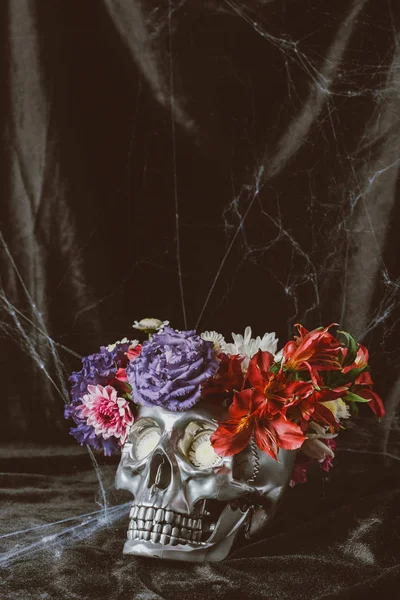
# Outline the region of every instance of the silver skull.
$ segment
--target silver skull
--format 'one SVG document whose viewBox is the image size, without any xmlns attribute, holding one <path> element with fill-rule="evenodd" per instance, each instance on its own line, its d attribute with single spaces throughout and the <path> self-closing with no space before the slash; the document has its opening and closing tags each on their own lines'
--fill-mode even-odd
<svg viewBox="0 0 400 600">
<path fill-rule="evenodd" d="M 129 437 L 124 447 L 116 476 L 116 488 L 130 491 L 134 497 L 130 512 L 130 522 L 124 549 L 125 554 L 194 562 L 221 561 L 227 556 L 239 531 L 243 530 L 248 539 L 260 532 L 272 518 L 279 500 L 289 480 L 295 456 L 294 452 L 280 450 L 278 463 L 252 445 L 235 456 L 222 458 L 215 454 L 209 440 L 219 421 L 229 418 L 228 410 L 202 401 L 192 409 L 181 412 L 173 412 L 157 407 L 140 407 Z"/>
</svg>

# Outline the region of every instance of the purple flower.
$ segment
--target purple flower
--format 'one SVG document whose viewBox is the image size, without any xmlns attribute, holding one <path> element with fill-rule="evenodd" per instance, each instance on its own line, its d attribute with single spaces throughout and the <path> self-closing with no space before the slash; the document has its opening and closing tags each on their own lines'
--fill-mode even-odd
<svg viewBox="0 0 400 600">
<path fill-rule="evenodd" d="M 70 429 L 70 434 L 74 436 L 77 441 L 82 445 L 88 445 L 97 451 L 103 451 L 105 456 L 110 456 L 120 448 L 117 438 L 113 436 L 107 439 L 96 435 L 94 427 L 92 425 L 88 425 L 85 419 L 80 416 L 80 409 L 82 403 L 78 402 L 65 405 L 64 413 L 65 419 L 72 418 L 77 426 Z"/>
<path fill-rule="evenodd" d="M 118 343 L 110 350 L 103 346 L 101 347 L 99 352 L 88 356 L 82 359 L 82 369 L 77 372 L 73 372 L 69 379 L 72 384 L 71 389 L 71 403 L 66 405 L 64 411 L 64 415 L 66 419 L 72 418 L 77 426 L 70 429 L 70 432 L 81 445 L 87 444 L 96 450 L 104 452 L 104 455 L 109 456 L 118 450 L 120 446 L 116 437 L 112 436 L 107 439 L 96 435 L 93 425 L 88 425 L 86 419 L 81 417 L 82 398 L 87 392 L 88 385 L 99 385 L 106 386 L 113 380 L 118 369 L 126 366 L 128 359 L 125 354 L 130 346 L 130 342 L 125 343 Z"/>
<path fill-rule="evenodd" d="M 111 351 L 102 345 L 99 352 L 88 356 L 82 359 L 82 369 L 77 372 L 73 372 L 69 379 L 72 384 L 71 391 L 72 402 L 80 401 L 80 399 L 87 391 L 87 385 L 100 385 L 104 386 L 108 385 L 115 375 L 119 367 L 125 367 L 128 360 L 125 354 L 128 350 L 130 343 L 117 343 Z"/>
<path fill-rule="evenodd" d="M 94 427 L 83 423 L 74 428 L 71 428 L 70 432 L 81 445 L 88 445 L 97 451 L 103 451 L 105 456 L 110 456 L 121 448 L 117 439 L 113 436 L 107 439 L 97 435 L 96 437 Z"/>
<path fill-rule="evenodd" d="M 201 385 L 215 374 L 219 366 L 215 353 L 212 342 L 205 341 L 193 331 L 186 331 L 178 332 L 169 327 L 165 327 L 163 331 L 152 336 L 150 340 L 144 342 L 141 353 L 137 359 L 129 363 L 126 371 L 132 390 L 132 395 L 134 402 L 144 405 L 157 405 L 172 411 L 180 411 L 189 409 L 200 399 L 201 391 Z"/>
</svg>

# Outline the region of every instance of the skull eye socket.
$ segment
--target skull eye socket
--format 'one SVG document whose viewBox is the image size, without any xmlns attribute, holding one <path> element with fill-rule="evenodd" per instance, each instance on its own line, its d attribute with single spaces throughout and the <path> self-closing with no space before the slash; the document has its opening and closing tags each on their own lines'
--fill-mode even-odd
<svg viewBox="0 0 400 600">
<path fill-rule="evenodd" d="M 154 450 L 158 444 L 161 436 L 161 432 L 157 423 L 151 419 L 143 418 L 135 422 L 132 429 L 129 437 L 129 441 L 132 445 L 131 452 L 132 457 L 137 460 L 142 460 Z"/>
<path fill-rule="evenodd" d="M 158 443 L 160 439 L 160 433 L 156 428 L 152 428 L 142 431 L 138 436 L 135 443 L 134 447 L 134 451 L 137 459 L 140 460 L 144 458 L 154 450 Z"/>
<path fill-rule="evenodd" d="M 203 431 L 196 436 L 190 446 L 188 453 L 188 458 L 193 465 L 201 469 L 211 468 L 221 464 L 222 458 L 216 454 L 211 444 L 210 438 L 213 432 L 211 431 Z"/>
<path fill-rule="evenodd" d="M 211 422 L 199 420 L 190 422 L 185 429 L 184 435 L 179 444 L 180 449 L 186 460 L 196 467 L 202 469 L 208 469 L 216 466 L 222 463 L 222 458 L 216 454 L 210 442 L 210 438 L 213 433 L 215 428 Z"/>
</svg>

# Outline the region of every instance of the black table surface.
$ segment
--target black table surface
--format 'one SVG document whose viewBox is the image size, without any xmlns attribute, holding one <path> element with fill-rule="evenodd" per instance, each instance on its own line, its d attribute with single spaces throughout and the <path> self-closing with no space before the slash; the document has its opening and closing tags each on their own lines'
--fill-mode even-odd
<svg viewBox="0 0 400 600">
<path fill-rule="evenodd" d="M 123 556 L 122 550 L 126 534 L 130 498 L 127 493 L 115 490 L 113 482 L 118 457 L 98 459 L 108 504 L 107 516 L 102 509 L 102 497 L 97 475 L 86 449 L 74 446 L 7 445 L 1 447 L 1 559 L 0 597 L 7 600 L 102 599 L 217 598 L 266 598 L 276 600 L 347 598 L 357 599 L 396 598 L 400 575 L 400 463 L 394 447 L 383 446 L 382 425 L 367 419 L 354 429 L 342 433 L 338 445 L 334 469 L 327 475 L 317 468 L 311 473 L 308 483 L 287 491 L 273 523 L 260 540 L 245 543 L 240 538 L 229 558 L 219 563 L 192 564 Z"/>
</svg>

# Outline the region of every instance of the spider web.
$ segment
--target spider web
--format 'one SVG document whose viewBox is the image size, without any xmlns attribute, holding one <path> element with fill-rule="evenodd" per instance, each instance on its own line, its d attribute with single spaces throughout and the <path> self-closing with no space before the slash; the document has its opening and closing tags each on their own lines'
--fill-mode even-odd
<svg viewBox="0 0 400 600">
<path fill-rule="evenodd" d="M 395 339 L 398 332 L 400 278 L 387 241 L 390 236 L 399 166 L 399 71 L 398 18 L 391 2 L 384 3 L 380 20 L 368 1 L 354 0 L 340 4 L 340 10 L 326 14 L 325 43 L 321 43 L 321 26 L 296 32 L 296 26 L 281 27 L 289 22 L 286 2 L 204 2 L 194 13 L 208 25 L 207 14 L 219 24 L 223 18 L 234 24 L 234 29 L 250 36 L 259 52 L 274 57 L 270 67 L 280 72 L 282 106 L 273 113 L 278 126 L 269 125 L 261 135 L 257 123 L 258 107 L 247 117 L 236 143 L 246 146 L 242 167 L 232 158 L 229 169 L 231 187 L 225 186 L 222 210 L 216 221 L 190 219 L 181 147 L 187 139 L 202 143 L 202 127 L 183 77 L 185 58 L 182 35 L 197 41 L 200 36 L 188 2 L 172 0 L 159 5 L 132 3 L 130 15 L 125 2 L 105 0 L 104 6 L 158 104 L 168 113 L 173 199 L 167 209 L 173 216 L 173 237 L 150 253 L 139 252 L 131 271 L 124 273 L 117 287 L 123 289 L 141 266 L 171 281 L 171 307 L 179 302 L 182 325 L 201 329 L 219 322 L 228 327 L 222 314 L 237 312 L 236 292 L 255 278 L 245 318 L 254 300 L 256 313 L 261 311 L 262 295 L 273 289 L 285 315 L 281 334 L 290 334 L 297 320 L 318 325 L 328 317 L 350 330 L 361 342 L 374 344 L 378 378 L 389 374 L 385 402 L 388 414 L 380 430 L 362 431 L 360 441 L 339 448 L 339 452 L 377 453 L 399 461 L 397 408 L 400 390 Z M 3 227 L 0 237 L 8 278 L 1 281 L 1 329 L 35 365 L 62 408 L 69 399 L 66 379 L 71 365 L 81 354 L 63 342 L 66 334 L 52 335 L 45 290 L 36 284 L 44 274 L 37 240 L 30 241 L 37 275 L 27 277 L 17 245 L 9 243 Z M 98 481 L 100 511 L 66 518 L 59 521 L 5 534 L 12 537 L 39 534 L 39 538 L 3 555 L 6 562 L 53 542 L 91 533 L 120 516 L 126 505 L 111 507 L 99 463 L 89 449 Z M 16 103 L 14 129 L 17 147 L 12 162 L 15 199 L 21 197 L 14 209 L 23 213 L 28 204 L 38 223 L 42 217 L 40 205 L 41 182 L 30 181 L 26 170 L 44 174 L 42 159 L 33 149 L 38 137 L 23 147 L 24 129 L 15 125 L 28 106 Z M 229 61 L 228 49 L 222 49 L 222 72 L 231 72 L 236 86 L 252 96 L 253 79 L 262 72 L 254 69 L 248 76 L 239 61 L 234 69 Z M 355 28 L 386 37 L 386 53 L 369 52 L 353 39 Z M 79 300 L 74 322 L 92 313 L 115 296 L 111 291 Z M 194 260 L 196 243 L 209 243 L 210 238 L 221 241 L 213 263 L 205 267 Z M 41 142 L 51 116 L 48 102 L 31 114 Z M 369 104 L 361 127 L 351 114 L 354 101 Z M 84 262 L 77 259 L 74 280 L 85 281 Z M 19 28 L 11 18 L 11 29 L 17 61 Z M 33 38 L 29 43 L 33 58 L 39 64 L 39 43 Z M 68 246 L 77 258 L 84 249 L 73 238 Z M 45 98 L 41 79 L 31 84 L 39 98 Z M 97 236 L 96 222 L 86 239 L 88 246 Z M 22 2 L 29 23 L 35 21 L 32 11 Z M 75 223 L 61 195 L 69 224 Z M 297 203 L 297 188 L 308 197 Z M 59 287 L 68 275 L 68 266 L 60 276 Z M 211 87 L 203 95 L 207 102 L 212 98 Z M 41 527 L 56 531 L 43 537 Z M 335 164 L 323 164 L 327 157 L 335 157 Z M 127 165 L 134 145 L 133 134 Z M 143 176 L 150 164 L 144 161 Z M 354 124 L 354 139 L 348 134 Z M 193 285 L 198 275 L 201 285 Z"/>
</svg>

